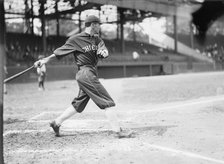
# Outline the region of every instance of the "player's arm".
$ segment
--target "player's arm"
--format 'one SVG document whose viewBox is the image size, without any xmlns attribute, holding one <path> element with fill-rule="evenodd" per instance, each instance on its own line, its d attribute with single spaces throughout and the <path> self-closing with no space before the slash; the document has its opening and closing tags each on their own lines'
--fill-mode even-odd
<svg viewBox="0 0 224 164">
<path fill-rule="evenodd" d="M 101 42 L 98 44 L 97 49 L 97 55 L 101 58 L 107 58 L 109 55 L 108 49 L 106 47 L 104 42 L 103 41 L 102 39 Z"/>
<path fill-rule="evenodd" d="M 53 54 L 49 56 L 39 60 L 34 63 L 35 68 L 36 67 L 40 67 L 45 64 L 47 64 L 47 63 L 52 61 L 56 59 L 56 55 L 54 54 Z"/>
</svg>

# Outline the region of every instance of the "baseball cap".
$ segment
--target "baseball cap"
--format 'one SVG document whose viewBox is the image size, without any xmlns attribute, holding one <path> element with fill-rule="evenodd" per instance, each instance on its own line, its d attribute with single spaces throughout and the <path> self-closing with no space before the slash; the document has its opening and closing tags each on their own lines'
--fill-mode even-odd
<svg viewBox="0 0 224 164">
<path fill-rule="evenodd" d="M 90 15 L 86 17 L 85 22 L 85 23 L 89 23 L 96 22 L 100 23 L 100 19 L 97 17 L 93 15 Z"/>
<path fill-rule="evenodd" d="M 38 59 L 40 59 L 44 58 L 44 55 L 40 55 L 39 54 Z"/>
</svg>

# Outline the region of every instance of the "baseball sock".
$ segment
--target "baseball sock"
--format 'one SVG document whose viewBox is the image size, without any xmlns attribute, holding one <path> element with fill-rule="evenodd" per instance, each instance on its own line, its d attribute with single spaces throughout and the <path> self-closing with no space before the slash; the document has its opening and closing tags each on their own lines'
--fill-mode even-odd
<svg viewBox="0 0 224 164">
<path fill-rule="evenodd" d="M 60 126 L 64 121 L 72 116 L 77 113 L 77 112 L 72 105 L 68 107 L 60 116 L 55 119 L 55 123 Z"/>
<path fill-rule="evenodd" d="M 118 120 L 117 114 L 115 110 L 110 108 L 108 108 L 105 110 L 105 114 L 110 123 L 111 126 L 113 131 L 116 132 L 120 132 L 121 128 L 120 124 Z"/>
</svg>

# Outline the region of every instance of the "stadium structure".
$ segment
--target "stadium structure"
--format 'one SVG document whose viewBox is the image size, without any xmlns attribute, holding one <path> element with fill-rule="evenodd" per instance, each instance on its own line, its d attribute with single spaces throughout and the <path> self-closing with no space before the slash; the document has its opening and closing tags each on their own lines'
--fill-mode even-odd
<svg viewBox="0 0 224 164">
<path fill-rule="evenodd" d="M 137 1 L 127 0 L 50 0 L 27 0 L 21 1 L 5 0 L 4 3 L 5 8 L 7 65 L 8 69 L 8 77 L 24 69 L 28 66 L 32 65 L 39 55 L 49 56 L 53 50 L 64 43 L 69 36 L 82 31 L 84 18 L 91 12 L 99 16 L 102 22 L 102 27 L 101 36 L 104 40 L 111 54 L 109 58 L 100 62 L 98 68 L 100 77 L 105 78 L 112 78 L 172 74 L 188 72 L 207 71 L 220 70 L 222 63 L 217 59 L 221 56 L 204 53 L 205 49 L 203 45 L 200 45 L 194 37 L 197 32 L 191 21 L 191 14 L 201 6 L 201 2 L 194 0 L 180 0 L 176 1 L 172 0 L 141 0 Z M 73 56 L 71 55 L 58 62 L 56 67 L 54 63 L 48 66 L 48 79 L 69 79 L 74 78 L 74 71 Z M 156 29 L 151 29 L 151 32 L 145 32 L 140 23 L 147 19 L 154 18 L 157 20 L 164 17 L 166 21 L 166 33 L 156 33 Z M 36 79 L 35 71 L 33 72 L 15 80 L 18 81 L 28 81 Z M 207 45 L 213 45 L 218 43 L 216 37 L 211 37 L 208 41 Z M 185 31 L 179 27 L 184 25 L 179 22 L 185 22 Z M 218 45 L 221 45 L 222 36 L 219 36 Z M 22 20 L 22 25 L 18 26 L 17 20 Z M 136 52 L 140 55 L 135 58 L 132 53 Z M 60 70 L 64 73 L 59 75 Z"/>
</svg>

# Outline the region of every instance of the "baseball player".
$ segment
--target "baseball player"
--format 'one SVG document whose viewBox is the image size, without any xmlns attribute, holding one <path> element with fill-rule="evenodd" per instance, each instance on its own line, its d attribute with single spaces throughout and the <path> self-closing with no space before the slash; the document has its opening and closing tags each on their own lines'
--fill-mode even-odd
<svg viewBox="0 0 224 164">
<path fill-rule="evenodd" d="M 38 87 L 40 88 L 38 88 L 41 92 L 41 90 L 45 90 L 44 84 L 46 75 L 46 67 L 44 63 L 41 67 L 37 67 L 38 81 Z M 41 55 L 37 58 L 40 59 L 41 59 L 45 56 Z"/>
<path fill-rule="evenodd" d="M 108 119 L 112 127 L 112 129 L 119 138 L 126 137 L 132 137 L 134 131 L 122 129 L 118 121 L 117 116 L 114 110 L 115 103 L 111 97 L 103 86 L 99 81 L 96 68 L 99 58 L 107 58 L 109 54 L 103 40 L 99 37 L 100 23 L 99 18 L 93 15 L 89 15 L 85 20 L 85 28 L 84 32 L 82 32 L 69 38 L 64 45 L 56 49 L 53 54 L 34 63 L 35 67 L 40 67 L 45 64 L 55 59 L 60 59 L 66 55 L 73 54 L 75 58 L 75 61 L 78 67 L 78 71 L 76 75 L 76 79 L 79 87 L 79 91 L 78 96 L 74 99 L 69 107 L 60 115 L 54 120 L 50 123 L 50 127 L 52 127 L 56 135 L 56 136 L 60 136 L 59 129 L 62 123 L 73 115 L 77 113 L 81 113 L 85 108 L 90 98 L 91 98 L 96 105 L 101 109 L 105 111 L 106 116 Z"/>
</svg>

